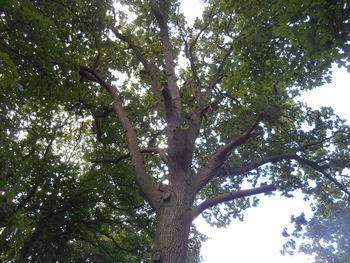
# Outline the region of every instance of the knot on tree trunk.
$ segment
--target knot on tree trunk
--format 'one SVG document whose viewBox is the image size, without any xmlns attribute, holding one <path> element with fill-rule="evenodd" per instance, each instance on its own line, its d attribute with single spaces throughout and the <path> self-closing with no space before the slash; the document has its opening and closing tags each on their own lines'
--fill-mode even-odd
<svg viewBox="0 0 350 263">
<path fill-rule="evenodd" d="M 152 261 L 155 263 L 156 263 L 160 262 L 161 258 L 161 252 L 157 250 L 157 251 L 154 252 L 152 256 Z"/>
<path fill-rule="evenodd" d="M 164 201 L 168 201 L 170 199 L 171 195 L 171 193 L 169 192 L 165 192 L 162 194 L 162 198 Z"/>
</svg>

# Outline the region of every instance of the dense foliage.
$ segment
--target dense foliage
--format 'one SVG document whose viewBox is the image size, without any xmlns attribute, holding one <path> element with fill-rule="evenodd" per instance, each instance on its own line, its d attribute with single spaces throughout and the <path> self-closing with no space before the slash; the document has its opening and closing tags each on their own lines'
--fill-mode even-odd
<svg viewBox="0 0 350 263">
<path fill-rule="evenodd" d="M 330 80 L 330 68 L 333 62 L 349 68 L 350 2 L 345 0 L 264 0 L 230 1 L 206 0 L 203 15 L 188 25 L 177 1 L 47 0 L 2 0 L 0 4 L 0 261 L 37 262 L 146 262 L 152 257 L 155 262 L 168 262 L 167 248 L 175 244 L 165 244 L 173 233 L 185 231 L 178 243 L 186 243 L 192 220 L 201 213 L 212 224 L 225 225 L 235 218 L 243 218 L 243 210 L 258 203 L 256 194 L 277 191 L 288 196 L 297 188 L 314 200 L 315 217 L 307 224 L 306 235 L 317 242 L 322 238 L 328 253 L 337 254 L 338 262 L 343 262 L 349 241 L 346 233 L 334 236 L 338 230 L 333 221 L 347 223 L 350 191 L 350 128 L 329 108 L 314 110 L 295 100 L 301 91 L 315 88 Z M 199 260 L 200 241 L 206 239 L 192 227 L 187 255 L 194 262 Z M 321 261 L 326 253 L 317 246 L 305 245 L 302 250 L 309 253 L 317 252 Z M 186 255 L 185 248 L 179 248 L 179 255 Z M 298 237 L 302 228 L 298 226 L 294 235 Z"/>
</svg>

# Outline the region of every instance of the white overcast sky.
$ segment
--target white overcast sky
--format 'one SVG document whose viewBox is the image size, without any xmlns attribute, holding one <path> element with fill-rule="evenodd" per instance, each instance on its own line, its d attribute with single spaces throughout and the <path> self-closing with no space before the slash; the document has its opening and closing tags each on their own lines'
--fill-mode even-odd
<svg viewBox="0 0 350 263">
<path fill-rule="evenodd" d="M 211 239 L 203 243 L 201 253 L 205 263 L 230 263 L 234 262 L 241 263 L 253 263 L 257 262 L 264 263 L 313 263 L 312 257 L 302 254 L 298 254 L 291 256 L 282 256 L 279 251 L 286 240 L 281 234 L 284 227 L 291 227 L 290 221 L 291 215 L 298 215 L 302 212 L 310 213 L 309 205 L 302 200 L 302 196 L 297 194 L 296 197 L 289 199 L 278 195 L 270 197 L 262 197 L 259 206 L 246 210 L 244 223 L 237 220 L 233 221 L 227 228 L 219 228 L 211 227 L 201 218 L 196 219 L 195 223 L 199 230 Z M 317 109 L 323 106 L 331 106 L 341 118 L 347 119 L 349 124 L 350 116 L 349 97 L 350 93 L 349 89 L 350 75 L 345 69 L 339 69 L 333 66 L 333 82 L 329 84 L 304 94 L 300 100 Z M 196 17 L 200 15 L 203 9 L 198 0 L 183 0 L 181 8 L 189 21 L 193 21 Z"/>
</svg>

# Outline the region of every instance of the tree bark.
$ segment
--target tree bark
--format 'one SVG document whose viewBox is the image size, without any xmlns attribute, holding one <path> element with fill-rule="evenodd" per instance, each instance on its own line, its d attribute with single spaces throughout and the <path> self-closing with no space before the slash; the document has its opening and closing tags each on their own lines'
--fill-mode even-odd
<svg viewBox="0 0 350 263">
<path fill-rule="evenodd" d="M 187 259 L 187 255 L 188 239 L 191 223 L 190 217 L 190 213 L 185 209 L 181 207 L 177 207 L 176 209 L 168 207 L 163 210 L 158 217 L 158 222 L 156 232 L 155 243 L 155 247 L 152 259 L 153 259 L 153 262 L 162 263 L 184 263 Z"/>
<path fill-rule="evenodd" d="M 163 192 L 163 206 L 157 213 L 157 225 L 156 230 L 154 250 L 152 258 L 153 262 L 162 263 L 183 263 L 187 261 L 188 238 L 192 221 L 191 214 L 191 208 L 193 204 L 194 196 L 194 191 L 189 187 L 182 185 L 176 189 L 173 189 L 168 186 L 164 186 L 170 188 Z"/>
</svg>

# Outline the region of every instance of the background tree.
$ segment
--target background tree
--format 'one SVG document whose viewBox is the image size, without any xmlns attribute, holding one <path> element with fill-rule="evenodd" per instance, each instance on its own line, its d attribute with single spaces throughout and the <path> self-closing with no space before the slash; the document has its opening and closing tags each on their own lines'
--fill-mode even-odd
<svg viewBox="0 0 350 263">
<path fill-rule="evenodd" d="M 52 260 L 67 261 L 112 261 L 139 262 L 148 257 L 155 262 L 185 262 L 188 257 L 197 259 L 200 242 L 204 237 L 194 231 L 189 245 L 189 235 L 192 222 L 200 213 L 212 224 L 221 225 L 229 223 L 235 217 L 242 218 L 243 210 L 258 203 L 257 194 L 278 191 L 287 196 L 297 188 L 316 199 L 316 210 L 325 202 L 341 200 L 343 208 L 349 200 L 349 182 L 346 172 L 350 165 L 349 150 L 349 127 L 327 107 L 316 111 L 294 100 L 300 91 L 314 88 L 330 80 L 330 67 L 333 62 L 346 66 L 349 60 L 349 1 L 223 1 L 207 0 L 203 15 L 190 27 L 179 10 L 179 1 L 161 1 L 55 1 L 4 0 L 1 4 L 0 58 L 2 63 L 1 80 L 1 196 L 3 225 L 1 235 L 1 260 L 44 262 Z"/>
<path fill-rule="evenodd" d="M 286 253 L 293 254 L 296 250 L 311 255 L 315 255 L 315 263 L 326 263 L 349 262 L 350 254 L 349 225 L 350 223 L 349 202 L 338 201 L 337 203 L 328 203 L 320 200 L 323 206 L 319 206 L 314 215 L 311 219 L 307 220 L 302 212 L 301 215 L 292 217 L 292 221 L 295 226 L 292 233 L 288 233 L 287 229 L 284 230 L 283 235 L 289 239 L 284 246 L 282 253 Z M 302 237 L 302 243 L 298 242 Z"/>
</svg>

